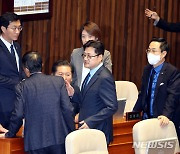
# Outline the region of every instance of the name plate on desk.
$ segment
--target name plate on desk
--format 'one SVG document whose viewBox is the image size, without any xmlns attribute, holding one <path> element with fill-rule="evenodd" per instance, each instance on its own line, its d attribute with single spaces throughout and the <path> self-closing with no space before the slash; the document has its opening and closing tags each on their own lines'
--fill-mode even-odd
<svg viewBox="0 0 180 154">
<path fill-rule="evenodd" d="M 141 113 L 142 112 L 126 112 L 126 121 L 135 120 L 141 119 L 142 118 Z"/>
</svg>

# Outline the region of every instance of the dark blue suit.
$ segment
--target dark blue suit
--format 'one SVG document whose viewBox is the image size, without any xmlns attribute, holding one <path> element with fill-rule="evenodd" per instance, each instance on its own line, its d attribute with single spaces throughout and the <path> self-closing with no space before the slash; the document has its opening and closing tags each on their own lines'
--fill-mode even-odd
<svg viewBox="0 0 180 154">
<path fill-rule="evenodd" d="M 173 32 L 180 32 L 180 22 L 174 23 L 169 23 L 164 20 L 160 19 L 157 24 L 156 26 L 166 31 Z"/>
<path fill-rule="evenodd" d="M 177 132 L 177 133 L 180 140 L 180 74 L 179 70 L 170 64 L 165 62 L 162 68 L 157 81 L 156 86 L 154 98 L 153 109 L 153 113 L 154 113 L 153 117 L 157 118 L 158 116 L 163 115 L 167 117 L 174 122 Z M 133 110 L 136 111 L 140 111 L 147 112 L 147 104 L 146 100 L 147 94 L 147 90 L 149 78 L 152 67 L 151 65 L 147 65 L 144 70 L 143 76 L 142 79 L 141 91 L 138 97 L 138 99 L 135 105 Z"/>
<path fill-rule="evenodd" d="M 65 142 L 65 138 L 67 134 L 74 130 L 73 108 L 68 96 L 66 88 L 65 83 L 62 77 L 46 75 L 39 73 L 32 75 L 32 76 L 21 83 L 16 87 L 16 91 L 17 99 L 15 103 L 15 109 L 12 114 L 11 121 L 9 128 L 9 132 L 6 133 L 6 137 L 14 137 L 16 133 L 21 126 L 23 117 L 25 119 L 24 136 L 24 141 L 25 151 L 36 150 L 41 149 L 55 145 L 64 144 Z"/>
<path fill-rule="evenodd" d="M 113 115 L 116 111 L 118 107 L 117 99 L 116 95 L 115 84 L 113 77 L 109 70 L 103 66 L 96 71 L 96 72 L 91 79 L 88 84 L 83 91 L 82 98 L 82 100 L 80 104 L 79 121 L 80 121 L 84 120 L 87 125 L 91 128 L 98 129 L 104 132 L 107 140 L 108 145 L 113 139 Z"/>
<path fill-rule="evenodd" d="M 11 113 L 14 107 L 15 93 L 15 85 L 21 81 L 22 79 L 22 72 L 21 55 L 21 51 L 20 47 L 18 43 L 14 42 L 14 46 L 19 57 L 19 72 L 18 72 L 16 63 L 9 51 L 0 38 L 0 124 L 1 124 L 6 128 L 8 128 Z"/>
</svg>

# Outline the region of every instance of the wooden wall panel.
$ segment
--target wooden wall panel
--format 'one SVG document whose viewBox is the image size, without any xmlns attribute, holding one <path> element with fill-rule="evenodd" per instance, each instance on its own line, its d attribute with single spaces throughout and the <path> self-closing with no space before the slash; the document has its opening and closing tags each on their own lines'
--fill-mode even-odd
<svg viewBox="0 0 180 154">
<path fill-rule="evenodd" d="M 157 28 L 153 26 L 153 21 L 146 18 L 144 12 L 145 8 L 149 8 L 158 12 L 161 17 L 170 22 L 175 22 L 179 21 L 179 12 L 180 2 L 177 0 L 172 1 L 164 0 L 150 0 L 152 1 L 144 0 L 145 1 L 139 0 L 134 1 L 120 0 L 90 0 L 89 10 L 89 14 L 87 14 L 89 19 L 96 22 L 100 27 L 102 31 L 103 37 L 103 42 L 105 43 L 106 49 L 110 50 L 112 56 L 113 62 L 113 73 L 116 80 L 129 80 L 134 82 L 140 88 L 141 77 L 144 67 L 147 63 L 146 53 L 145 51 L 148 46 L 148 42 L 154 37 L 162 37 L 166 38 L 171 46 L 171 50 L 167 58 L 167 60 L 180 69 L 179 59 L 180 55 L 178 52 L 179 48 L 179 37 L 180 37 L 179 33 L 174 33 L 166 32 Z M 115 5 L 113 12 L 113 15 L 111 9 Z M 99 10 L 99 4 L 102 6 Z M 99 18 L 97 18 L 97 14 L 99 14 Z M 115 24 L 112 22 L 115 21 Z"/>
<path fill-rule="evenodd" d="M 78 31 L 79 30 L 81 25 L 86 21 L 86 1 L 82 0 L 67 1 L 63 0 L 54 0 L 54 5 L 53 16 L 51 20 L 52 25 L 51 26 L 50 50 L 49 65 L 49 70 L 51 69 L 52 65 L 56 60 L 61 59 L 65 59 L 70 60 L 70 55 L 73 49 L 76 47 L 80 46 Z"/>
<path fill-rule="evenodd" d="M 102 42 L 104 42 L 106 49 L 111 52 L 113 63 L 113 73 L 115 80 L 129 80 L 135 83 L 140 88 L 141 77 L 144 66 L 147 64 L 147 60 L 145 51 L 148 46 L 148 43 L 153 36 L 166 38 L 171 46 L 171 50 L 167 58 L 168 61 L 180 69 L 180 33 L 172 33 L 161 30 L 153 26 L 153 21 L 146 18 L 144 12 L 145 8 L 149 8 L 158 12 L 161 17 L 170 22 L 180 22 L 180 1 L 178 0 L 125 0 L 53 0 L 53 12 L 52 19 L 24 22 L 24 28 L 20 37 L 19 41 L 22 47 L 23 54 L 24 53 L 30 50 L 34 50 L 38 51 L 43 55 L 44 67 L 43 71 L 48 74 L 51 73 L 51 67 L 54 62 L 59 59 L 65 59 L 70 60 L 70 56 L 73 49 L 81 46 L 79 38 L 79 30 L 81 26 L 85 21 L 90 20 L 98 24 L 102 32 Z M 2 0 L 0 0 L 0 15 L 1 12 Z"/>
<path fill-rule="evenodd" d="M 2 0 L 0 0 L 0 15 L 2 11 Z"/>
</svg>

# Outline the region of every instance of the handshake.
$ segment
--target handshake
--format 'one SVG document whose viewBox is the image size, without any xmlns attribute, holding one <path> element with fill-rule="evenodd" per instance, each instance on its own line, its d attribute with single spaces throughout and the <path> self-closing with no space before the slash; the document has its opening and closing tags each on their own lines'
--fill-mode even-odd
<svg viewBox="0 0 180 154">
<path fill-rule="evenodd" d="M 5 133 L 9 131 L 6 129 L 0 124 L 0 138 L 1 138 L 5 137 Z"/>
</svg>

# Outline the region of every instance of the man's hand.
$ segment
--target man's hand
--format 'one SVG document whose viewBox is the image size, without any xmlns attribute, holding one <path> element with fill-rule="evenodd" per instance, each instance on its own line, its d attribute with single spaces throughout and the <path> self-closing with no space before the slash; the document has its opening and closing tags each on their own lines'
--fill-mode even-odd
<svg viewBox="0 0 180 154">
<path fill-rule="evenodd" d="M 6 130 L 0 123 L 0 132 L 4 132 L 4 133 L 8 132 L 7 128 Z"/>
<path fill-rule="evenodd" d="M 79 129 L 89 129 L 89 127 L 84 121 L 80 121 L 82 122 L 78 122 L 83 126 L 79 127 Z"/>
<path fill-rule="evenodd" d="M 68 92 L 68 96 L 73 96 L 74 94 L 74 89 L 67 80 L 65 80 L 66 88 Z"/>
<path fill-rule="evenodd" d="M 159 21 L 160 18 L 157 13 L 148 9 L 145 10 L 145 15 L 150 19 L 155 19 L 153 20 Z"/>
<path fill-rule="evenodd" d="M 1 133 L 3 134 L 0 134 L 0 138 L 5 138 L 5 133 Z"/>
<path fill-rule="evenodd" d="M 160 120 L 160 126 L 164 127 L 165 126 L 169 124 L 169 120 L 166 116 L 160 115 L 162 116 L 158 116 L 158 120 Z"/>
<path fill-rule="evenodd" d="M 76 115 L 74 119 L 74 122 L 77 123 L 78 123 L 79 119 L 79 113 L 77 114 Z"/>
</svg>

